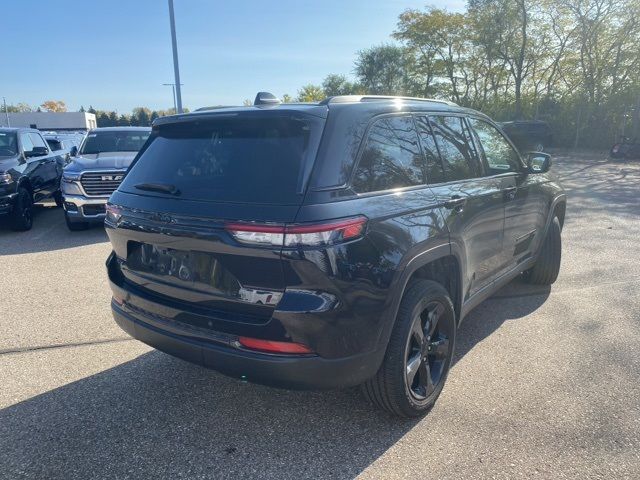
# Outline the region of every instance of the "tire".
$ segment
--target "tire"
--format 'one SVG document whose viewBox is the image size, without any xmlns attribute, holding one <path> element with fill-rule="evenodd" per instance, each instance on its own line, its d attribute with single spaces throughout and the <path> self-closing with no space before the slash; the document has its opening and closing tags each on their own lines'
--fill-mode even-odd
<svg viewBox="0 0 640 480">
<path fill-rule="evenodd" d="M 62 195 L 61 191 L 57 191 L 53 196 L 53 198 L 57 207 L 62 208 L 64 204 L 63 196 Z"/>
<path fill-rule="evenodd" d="M 79 231 L 86 230 L 90 227 L 88 222 L 75 222 L 71 221 L 65 212 L 65 221 L 67 226 L 70 231 Z"/>
<path fill-rule="evenodd" d="M 447 291 L 438 283 L 428 280 L 420 280 L 413 284 L 403 296 L 382 365 L 376 375 L 361 386 L 364 396 L 375 405 L 397 416 L 404 417 L 417 417 L 426 414 L 434 404 L 442 390 L 450 367 L 454 349 L 456 330 L 456 317 L 453 305 Z"/>
<path fill-rule="evenodd" d="M 23 187 L 19 187 L 15 204 L 10 216 L 10 221 L 12 229 L 18 231 L 26 231 L 31 229 L 33 224 L 33 199 L 31 193 Z"/>
<path fill-rule="evenodd" d="M 554 216 L 540 250 L 538 257 L 534 266 L 526 272 L 525 277 L 529 283 L 539 285 L 552 285 L 556 280 L 560 271 L 561 261 L 561 229 L 560 222 L 557 216 Z"/>
</svg>

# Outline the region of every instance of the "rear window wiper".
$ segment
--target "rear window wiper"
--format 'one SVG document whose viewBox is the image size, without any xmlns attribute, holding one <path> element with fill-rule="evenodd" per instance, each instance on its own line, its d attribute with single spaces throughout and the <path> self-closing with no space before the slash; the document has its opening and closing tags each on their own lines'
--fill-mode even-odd
<svg viewBox="0 0 640 480">
<path fill-rule="evenodd" d="M 168 184 L 156 183 L 142 183 L 134 185 L 134 189 L 135 188 L 142 190 L 158 192 L 163 193 L 167 193 L 173 195 L 180 195 L 180 191 L 178 190 L 176 186 Z"/>
</svg>

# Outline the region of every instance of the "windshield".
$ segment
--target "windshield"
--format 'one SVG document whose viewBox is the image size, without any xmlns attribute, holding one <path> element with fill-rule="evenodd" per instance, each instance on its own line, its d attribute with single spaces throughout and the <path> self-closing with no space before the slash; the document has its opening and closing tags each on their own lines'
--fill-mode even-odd
<svg viewBox="0 0 640 480">
<path fill-rule="evenodd" d="M 0 157 L 9 157 L 17 155 L 18 150 L 17 147 L 17 142 L 15 133 L 4 132 L 0 132 Z"/>
<path fill-rule="evenodd" d="M 79 154 L 97 154 L 103 152 L 137 152 L 144 144 L 150 133 L 146 131 L 107 131 L 101 132 L 97 131 L 88 134 Z"/>
<path fill-rule="evenodd" d="M 179 198 L 194 200 L 204 200 L 251 203 L 292 204 L 300 202 L 304 182 L 313 161 L 322 130 L 323 120 L 313 117 L 294 117 L 290 115 L 262 115 L 258 117 L 245 116 L 161 126 L 158 132 L 125 178 L 121 190 L 144 195 L 164 195 L 179 192 Z"/>
</svg>

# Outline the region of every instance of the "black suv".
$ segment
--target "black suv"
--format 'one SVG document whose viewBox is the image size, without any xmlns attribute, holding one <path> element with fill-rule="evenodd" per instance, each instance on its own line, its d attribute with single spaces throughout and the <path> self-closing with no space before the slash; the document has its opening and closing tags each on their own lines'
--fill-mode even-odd
<svg viewBox="0 0 640 480">
<path fill-rule="evenodd" d="M 563 189 L 547 172 L 551 162 L 547 154 L 534 154 L 523 160 L 493 121 L 479 113 L 447 102 L 393 97 L 343 96 L 311 104 L 278 104 L 272 97 L 259 95 L 254 106 L 226 108 L 161 118 L 154 122 L 152 133 L 108 205 L 105 223 L 114 250 L 107 261 L 115 320 L 127 333 L 159 350 L 238 378 L 288 388 L 331 388 L 359 385 L 371 401 L 399 416 L 416 416 L 426 412 L 440 394 L 451 363 L 458 324 L 472 308 L 522 272 L 532 284 L 554 283 L 560 267 L 561 229 L 566 208 Z"/>
<path fill-rule="evenodd" d="M 519 121 L 503 122 L 501 126 L 503 130 L 520 151 L 534 151 L 541 152 L 552 144 L 553 138 L 550 126 L 547 122 L 536 120 L 517 120 Z"/>
<path fill-rule="evenodd" d="M 0 215 L 5 215 L 9 217 L 12 227 L 16 230 L 29 230 L 33 223 L 32 207 L 34 202 L 53 198 L 58 206 L 62 206 L 62 196 L 60 190 L 60 180 L 67 156 L 62 152 L 52 152 L 39 131 L 35 129 L 25 128 L 0 128 Z"/>
</svg>

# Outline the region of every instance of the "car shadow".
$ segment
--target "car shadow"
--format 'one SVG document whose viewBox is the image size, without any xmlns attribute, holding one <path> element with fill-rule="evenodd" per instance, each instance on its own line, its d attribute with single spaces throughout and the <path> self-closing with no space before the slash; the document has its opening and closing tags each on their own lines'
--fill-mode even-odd
<svg viewBox="0 0 640 480">
<path fill-rule="evenodd" d="M 184 476 L 190 478 L 353 478 L 388 450 L 420 421 L 429 422 L 429 416 L 422 420 L 405 420 L 392 417 L 363 401 L 357 389 L 322 392 L 295 392 L 245 383 L 187 363 L 153 350 L 120 365 L 0 410 L 0 463 L 7 478 L 24 477 L 47 478 L 175 478 Z M 545 302 L 549 288 L 534 288 L 516 281 L 485 302 L 469 315 L 461 327 L 455 360 L 473 354 L 473 348 L 507 321 L 523 319 Z M 456 375 L 455 363 L 450 375 Z"/>
<path fill-rule="evenodd" d="M 50 203 L 34 205 L 33 214 L 33 226 L 31 230 L 24 232 L 16 232 L 11 229 L 7 218 L 0 217 L 0 256 L 41 252 L 65 249 L 109 241 L 101 224 L 97 224 L 91 228 L 85 231 L 72 232 L 66 227 L 63 210 Z"/>
</svg>

